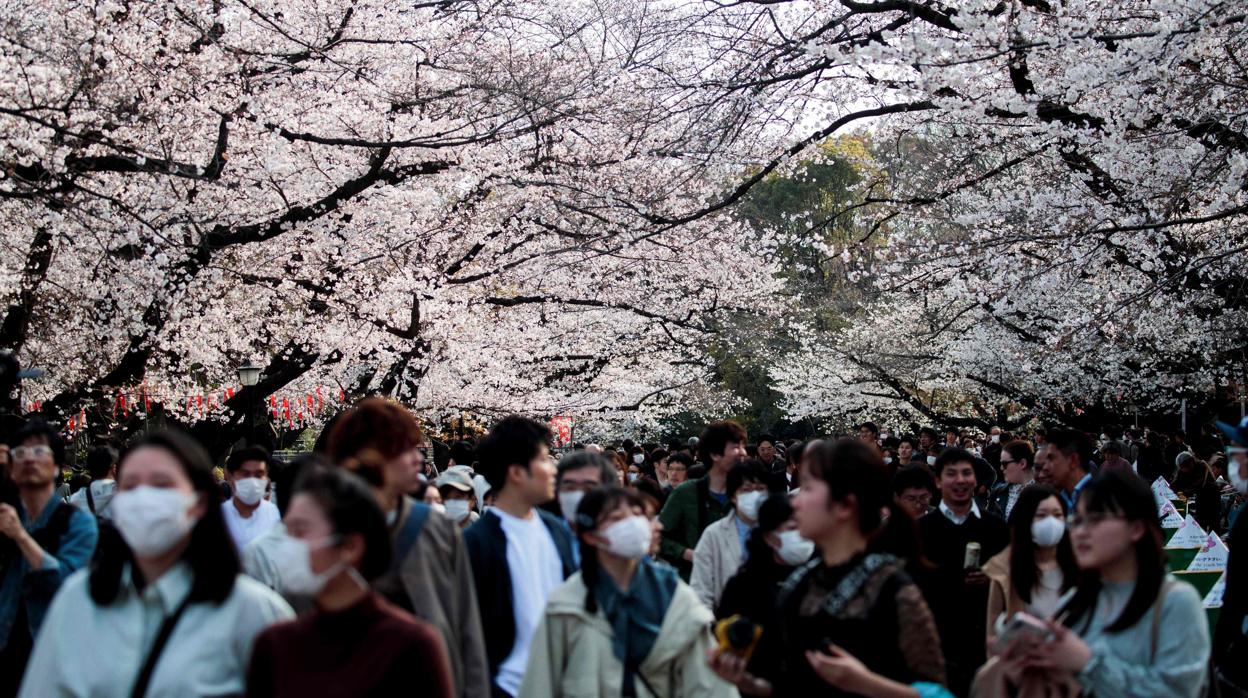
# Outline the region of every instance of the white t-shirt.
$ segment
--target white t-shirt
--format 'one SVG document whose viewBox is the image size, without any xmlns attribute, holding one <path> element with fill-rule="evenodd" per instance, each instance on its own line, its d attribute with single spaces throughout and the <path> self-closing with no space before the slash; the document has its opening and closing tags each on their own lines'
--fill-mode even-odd
<svg viewBox="0 0 1248 698">
<path fill-rule="evenodd" d="M 240 554 L 250 542 L 267 532 L 281 520 L 280 512 L 274 503 L 262 499 L 250 517 L 244 519 L 236 508 L 233 497 L 222 504 L 222 512 L 228 529 Z"/>
<path fill-rule="evenodd" d="M 109 506 L 117 488 L 115 480 L 107 479 L 108 480 L 93 481 L 89 485 L 95 508 L 95 515 L 104 518 L 111 518 Z M 91 514 L 90 504 L 87 498 L 87 488 L 82 488 L 70 496 L 69 503 Z"/>
<path fill-rule="evenodd" d="M 512 599 L 516 630 L 512 651 L 500 666 L 496 680 L 498 685 L 512 695 L 518 695 L 527 664 L 530 644 L 544 611 L 550 593 L 563 582 L 562 564 L 556 547 L 550 533 L 535 511 L 528 520 L 516 518 L 495 507 L 494 512 L 499 516 L 507 542 L 506 553 L 511 579 Z"/>
</svg>

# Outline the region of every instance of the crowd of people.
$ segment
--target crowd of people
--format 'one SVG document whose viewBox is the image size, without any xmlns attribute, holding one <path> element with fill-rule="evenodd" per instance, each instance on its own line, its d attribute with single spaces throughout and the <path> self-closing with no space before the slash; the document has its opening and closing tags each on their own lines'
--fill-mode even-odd
<svg viewBox="0 0 1248 698">
<path fill-rule="evenodd" d="M 405 694 L 486 698 L 556 696 L 1202 696 L 1215 686 L 1228 696 L 1248 685 L 1248 600 L 1233 587 L 1242 581 L 1243 502 L 1248 490 L 1248 423 L 1206 429 L 1195 439 L 1107 428 L 1099 437 L 1064 429 L 1017 434 L 919 428 L 912 437 L 862 423 L 854 433 L 802 442 L 750 436 L 734 421 L 712 422 L 696 437 L 670 443 L 575 444 L 559 455 L 547 425 L 518 415 L 500 419 L 481 440 L 453 443 L 442 463 L 433 462 L 417 419 L 398 403 L 369 397 L 329 421 L 311 453 L 283 463 L 256 446 L 235 448 L 215 478 L 213 461 L 199 444 L 179 432 L 154 433 L 124 447 L 91 449 L 81 477 L 66 483 L 63 436 L 43 422 L 29 421 L 0 453 L 0 696 L 387 696 Z M 1211 633 L 1200 594 L 1168 572 L 1153 480 L 1165 479 L 1205 530 L 1226 535 L 1231 554 L 1219 627 Z"/>
</svg>

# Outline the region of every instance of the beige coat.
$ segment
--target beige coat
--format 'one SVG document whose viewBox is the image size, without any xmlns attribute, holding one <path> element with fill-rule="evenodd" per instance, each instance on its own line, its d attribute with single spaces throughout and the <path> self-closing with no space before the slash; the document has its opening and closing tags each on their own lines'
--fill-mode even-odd
<svg viewBox="0 0 1248 698">
<path fill-rule="evenodd" d="M 411 601 L 415 616 L 431 624 L 441 632 L 446 644 L 457 695 L 466 698 L 490 698 L 490 676 L 470 563 L 460 529 L 446 517 L 434 511 L 430 512 L 410 551 L 399 567 L 401 582 Z M 403 508 L 403 520 L 411 511 L 410 505 Z M 404 521 L 399 521 L 395 529 L 401 530 Z"/>
<path fill-rule="evenodd" d="M 738 572 L 742 562 L 742 552 L 740 539 L 737 528 L 738 519 L 734 511 L 707 527 L 695 548 L 690 585 L 699 598 L 708 609 L 714 610 L 729 579 Z"/>
<path fill-rule="evenodd" d="M 585 609 L 586 587 L 579 572 L 553 591 L 532 642 L 525 677 L 518 698 L 608 698 L 620 695 L 625 667 L 613 652 L 611 627 L 600 607 L 592 616 Z M 707 651 L 714 643 L 710 626 L 713 616 L 699 601 L 687 584 L 679 582 L 653 648 L 639 668 L 644 680 L 634 682 L 639 698 L 733 698 L 739 695 L 736 689 L 716 676 L 707 665 Z M 658 693 L 651 694 L 646 683 Z"/>
</svg>

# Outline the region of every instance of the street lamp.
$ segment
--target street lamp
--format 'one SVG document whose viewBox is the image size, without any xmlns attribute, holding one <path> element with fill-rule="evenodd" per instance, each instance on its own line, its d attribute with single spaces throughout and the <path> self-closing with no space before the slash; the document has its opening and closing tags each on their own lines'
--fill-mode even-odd
<svg viewBox="0 0 1248 698">
<path fill-rule="evenodd" d="M 253 388 L 258 384 L 261 373 L 261 368 L 249 362 L 237 369 L 238 378 L 244 388 Z M 252 389 L 248 395 L 244 415 L 244 423 L 248 445 L 254 443 L 254 417 L 256 398 Z"/>
<path fill-rule="evenodd" d="M 250 363 L 246 365 L 242 366 L 237 369 L 238 377 L 241 384 L 245 387 L 254 387 L 258 383 L 261 373 L 261 368 Z"/>
</svg>

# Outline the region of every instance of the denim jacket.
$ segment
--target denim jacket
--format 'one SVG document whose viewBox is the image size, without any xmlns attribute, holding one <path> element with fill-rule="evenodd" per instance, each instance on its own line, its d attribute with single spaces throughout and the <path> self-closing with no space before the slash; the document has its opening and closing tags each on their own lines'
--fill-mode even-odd
<svg viewBox="0 0 1248 698">
<path fill-rule="evenodd" d="M 61 585 L 72 573 L 88 564 L 96 547 L 98 532 L 96 521 L 93 516 L 68 504 L 54 496 L 33 523 L 21 503 L 17 505 L 18 513 L 27 532 L 33 534 L 47 526 L 58 507 L 71 507 L 73 511 L 69 518 L 65 532 L 61 534 L 55 555 L 45 549 L 41 569 L 31 570 L 24 555 L 17 551 L 2 571 L 0 582 L 0 649 L 6 647 L 12 630 L 18 616 L 19 603 L 24 604 L 31 638 L 35 638 L 52 598 Z"/>
</svg>

